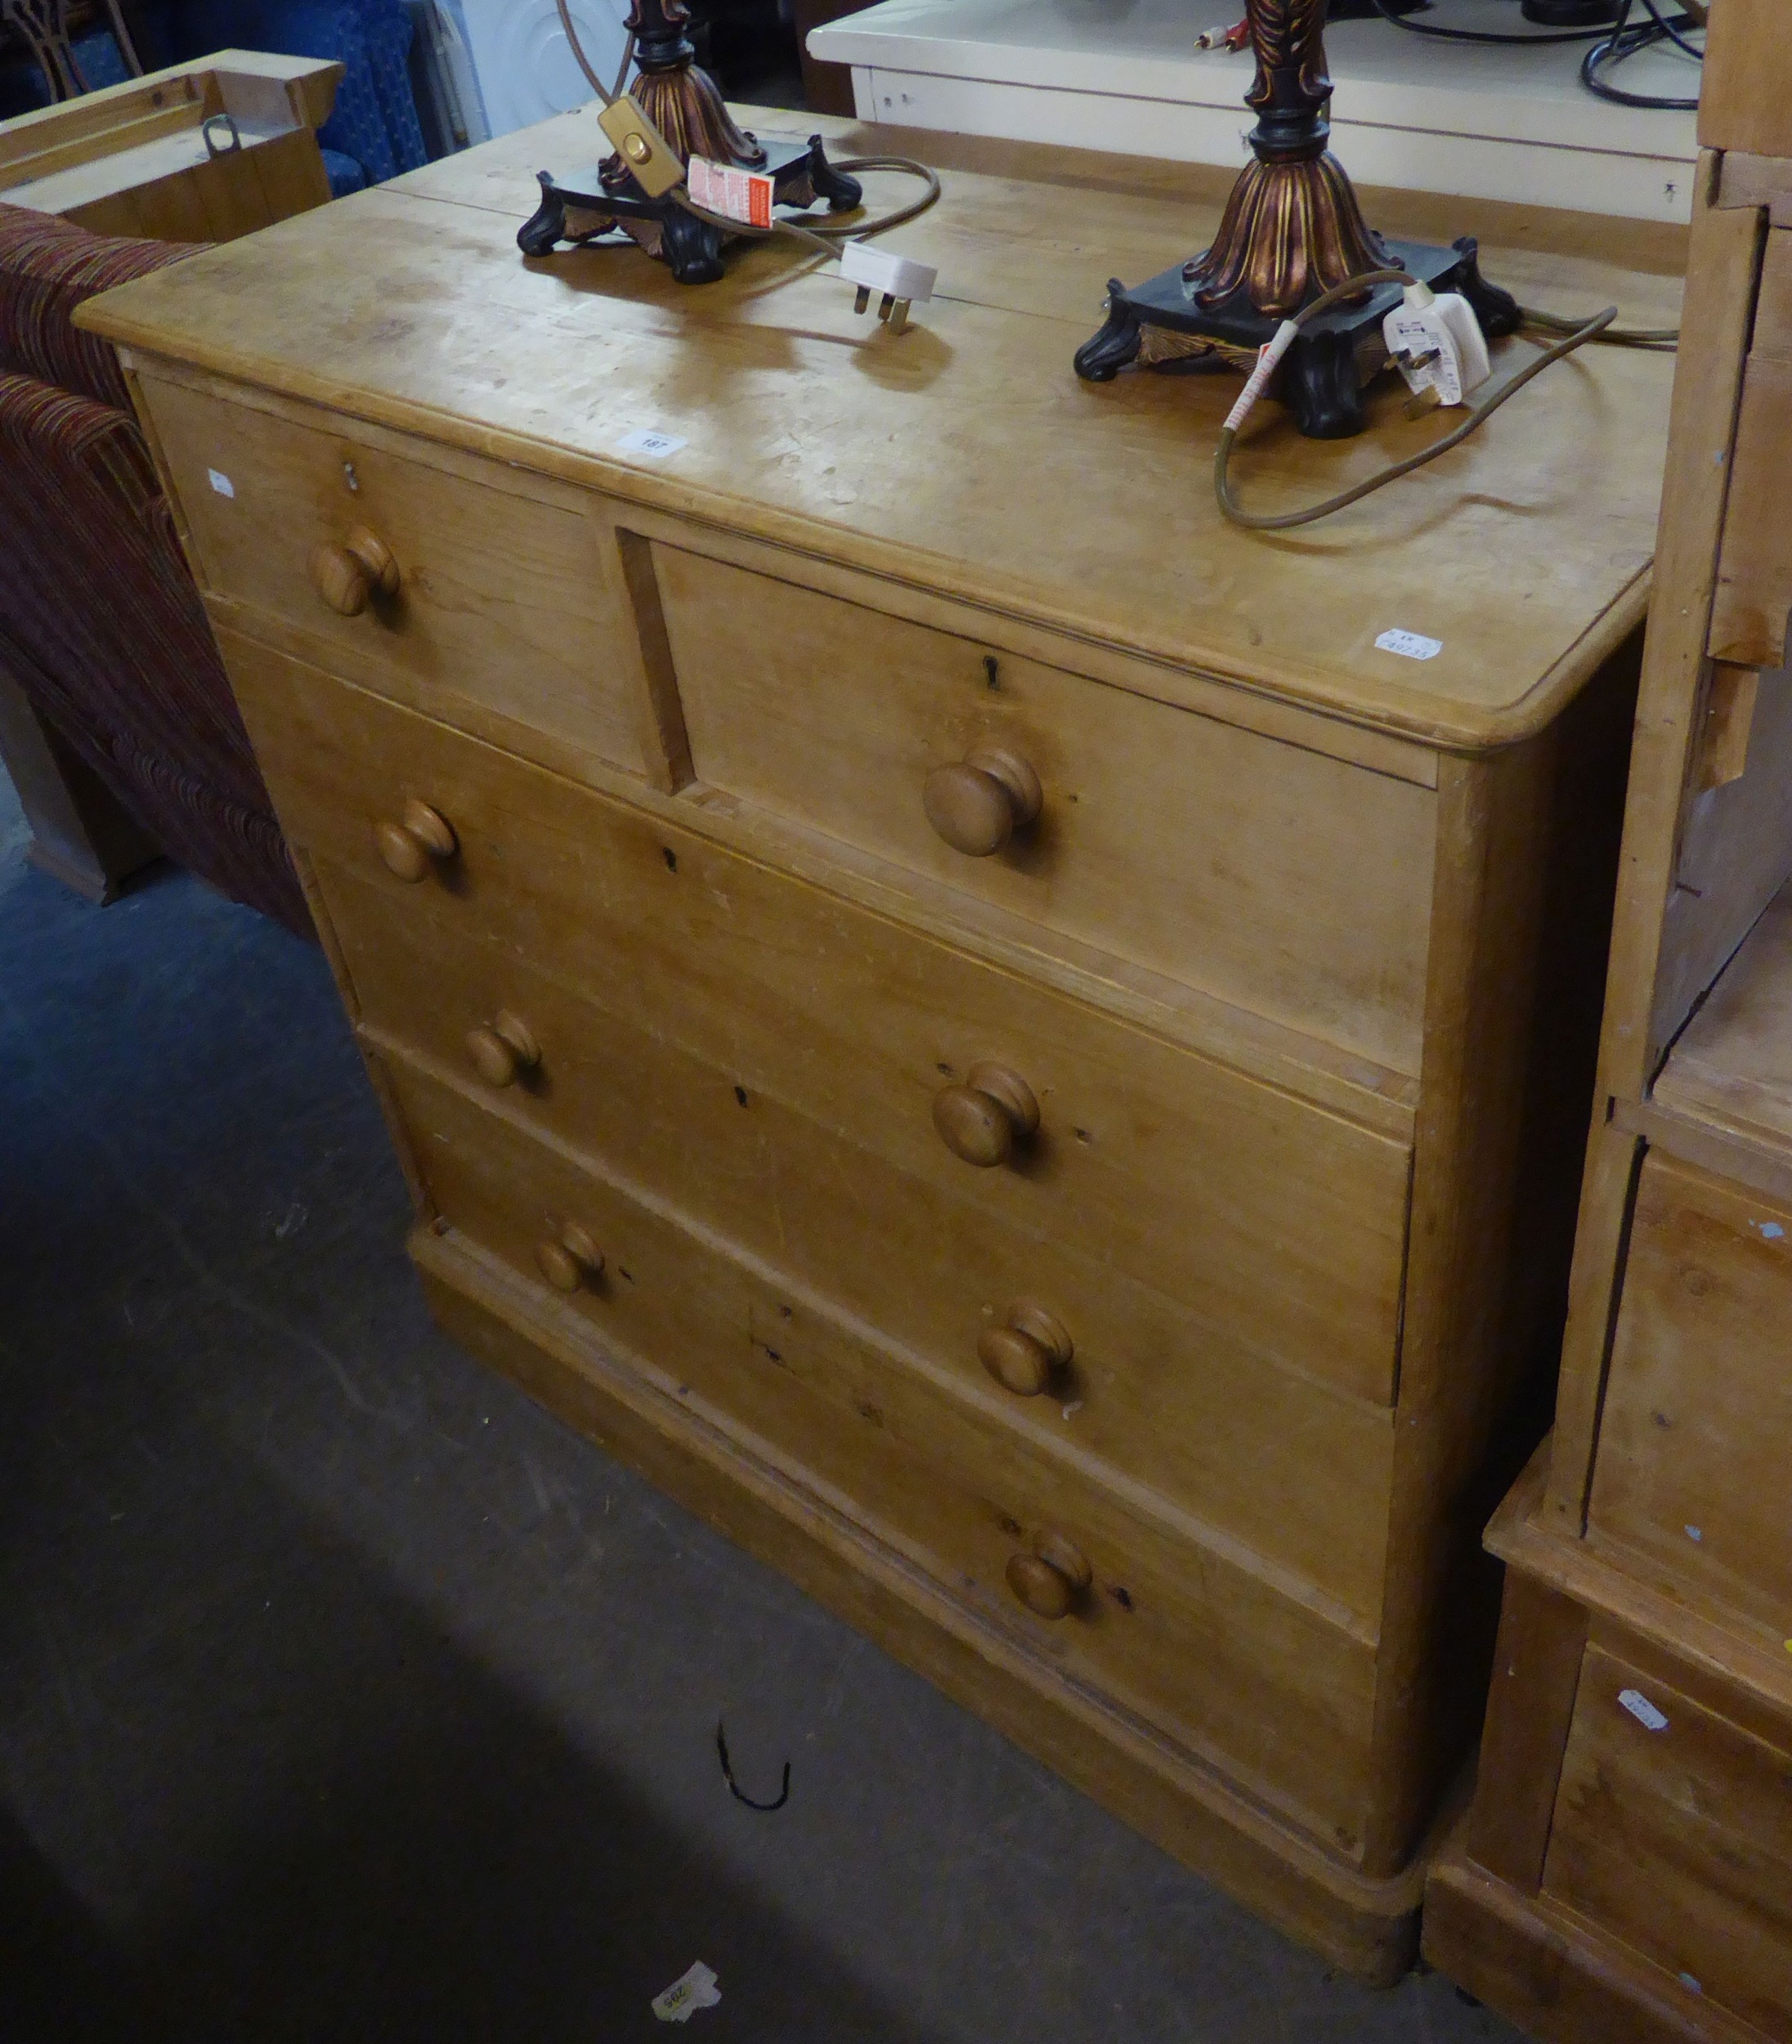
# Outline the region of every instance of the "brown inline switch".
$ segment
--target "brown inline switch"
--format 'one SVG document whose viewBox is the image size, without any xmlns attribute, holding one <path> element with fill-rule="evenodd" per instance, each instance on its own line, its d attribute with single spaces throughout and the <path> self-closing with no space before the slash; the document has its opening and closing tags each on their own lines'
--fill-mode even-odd
<svg viewBox="0 0 1792 2044">
<path fill-rule="evenodd" d="M 1080 1549 L 1061 1535 L 1050 1532 L 1040 1535 L 1033 1552 L 1014 1555 L 1005 1572 L 1010 1589 L 1024 1606 L 1041 1618 L 1055 1621 L 1067 1616 L 1093 1580 L 1091 1567 Z"/>
<path fill-rule="evenodd" d="M 978 1340 L 978 1355 L 990 1374 L 1008 1391 L 1022 1396 L 1037 1396 L 1044 1392 L 1054 1372 L 1068 1367 L 1074 1355 L 1073 1339 L 1063 1325 L 1045 1307 L 1024 1301 L 1010 1305 L 1001 1324 L 984 1328 Z"/>
<path fill-rule="evenodd" d="M 966 856 L 987 857 L 1001 851 L 1015 831 L 1037 819 L 1042 805 L 1042 790 L 1037 773 L 1026 760 L 1006 749 L 991 747 L 975 750 L 961 762 L 934 769 L 925 779 L 923 792 L 924 808 L 930 824 L 945 843 Z"/>
<path fill-rule="evenodd" d="M 314 549 L 310 559 L 310 579 L 317 594 L 330 610 L 347 618 L 360 615 L 374 594 L 389 598 L 398 594 L 401 579 L 398 561 L 383 540 L 365 526 L 356 526 L 338 543 L 322 543 Z"/>
<path fill-rule="evenodd" d="M 569 1294 L 576 1293 L 584 1285 L 602 1275 L 605 1261 L 603 1252 L 589 1232 L 576 1222 L 567 1222 L 552 1236 L 543 1239 L 535 1248 L 535 1260 L 547 1281 L 558 1291 Z"/>
<path fill-rule="evenodd" d="M 429 805 L 415 799 L 407 801 L 401 821 L 381 820 L 375 827 L 376 845 L 383 863 L 399 880 L 412 883 L 422 881 L 437 863 L 453 857 L 458 849 L 457 836 L 446 818 Z"/>
<path fill-rule="evenodd" d="M 993 1168 L 1007 1161 L 1016 1143 L 1037 1132 L 1040 1118 L 1037 1100 L 1026 1082 L 1005 1067 L 992 1062 L 979 1062 L 970 1068 L 963 1083 L 945 1087 L 935 1097 L 932 1113 L 935 1127 L 948 1147 L 961 1159 L 979 1168 Z"/>
<path fill-rule="evenodd" d="M 466 1040 L 468 1049 L 480 1077 L 496 1089 L 513 1085 L 522 1072 L 538 1066 L 541 1057 L 540 1047 L 526 1023 L 510 1011 L 500 1011 L 491 1024 L 470 1031 Z"/>
</svg>

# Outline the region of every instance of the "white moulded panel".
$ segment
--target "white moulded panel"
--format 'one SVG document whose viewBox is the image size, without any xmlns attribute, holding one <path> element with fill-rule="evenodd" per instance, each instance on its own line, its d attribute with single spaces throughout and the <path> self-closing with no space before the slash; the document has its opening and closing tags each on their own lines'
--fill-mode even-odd
<svg viewBox="0 0 1792 2044">
<path fill-rule="evenodd" d="M 468 43 L 492 134 L 507 133 L 588 103 L 594 96 L 567 43 L 554 0 L 462 0 Z M 590 62 L 607 83 L 616 76 L 625 44 L 625 7 L 607 0 L 571 0 L 570 12 Z"/>
<path fill-rule="evenodd" d="M 1194 51 L 1198 28 L 1236 16 L 1239 0 L 1132 0 L 1122 9 L 1109 0 L 886 0 L 811 31 L 810 54 L 852 65 L 858 114 L 871 121 L 1230 166 L 1243 161 L 1251 57 Z M 1670 222 L 1689 220 L 1696 150 L 1695 116 L 1689 112 L 1633 110 L 1598 101 L 1579 83 L 1580 45 L 1516 48 L 1437 43 L 1370 19 L 1337 24 L 1328 31 L 1336 146 L 1359 182 Z M 1697 66 L 1673 51 L 1656 49 L 1624 65 L 1618 81 L 1634 92 L 1687 95 L 1697 91 Z M 1439 0 L 1437 22 L 1464 28 L 1523 32 L 1513 0 Z"/>
</svg>

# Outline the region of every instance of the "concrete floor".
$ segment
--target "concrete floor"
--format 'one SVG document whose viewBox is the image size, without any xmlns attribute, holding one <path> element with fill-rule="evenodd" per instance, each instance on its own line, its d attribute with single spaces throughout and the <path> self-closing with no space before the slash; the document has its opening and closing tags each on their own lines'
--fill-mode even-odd
<svg viewBox="0 0 1792 2044">
<path fill-rule="evenodd" d="M 0 778 L 0 2029 L 7 2044 L 150 2039 L 589 2044 L 667 2035 L 648 2002 L 699 1958 L 719 1975 L 722 1999 L 684 2034 L 775 2044 L 1509 2044 L 1516 2034 L 1432 1975 L 1375 1995 L 1340 1981 L 472 1362 L 432 1330 L 401 1247 L 407 1202 L 320 956 L 172 872 L 105 911 L 92 911 L 23 864 L 23 827 Z M 789 1805 L 763 1817 L 730 1800 L 712 1743 L 722 1714 L 748 1791 L 767 1795 L 791 1759 Z"/>
</svg>

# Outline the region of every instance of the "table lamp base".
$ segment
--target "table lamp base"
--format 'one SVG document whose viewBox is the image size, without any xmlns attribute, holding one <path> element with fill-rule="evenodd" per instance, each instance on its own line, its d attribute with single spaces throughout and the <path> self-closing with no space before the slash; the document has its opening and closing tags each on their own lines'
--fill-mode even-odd
<svg viewBox="0 0 1792 2044">
<path fill-rule="evenodd" d="M 1248 370 L 1281 324 L 1279 317 L 1259 313 L 1242 298 L 1203 308 L 1190 292 L 1184 266 L 1178 265 L 1130 289 L 1116 279 L 1110 282 L 1105 323 L 1073 358 L 1076 372 L 1086 381 L 1106 383 L 1133 362 L 1159 370 L 1185 371 L 1204 365 Z M 1301 433 L 1319 439 L 1349 437 L 1364 429 L 1365 390 L 1391 361 L 1382 339 L 1382 321 L 1401 298 L 1401 287 L 1390 283 L 1333 307 L 1314 320 L 1290 348 L 1268 393 L 1287 405 Z M 1384 244 L 1391 266 L 1403 267 L 1439 292 L 1458 292 L 1469 302 L 1490 339 L 1516 332 L 1521 316 L 1516 300 L 1480 276 L 1477 241 L 1467 236 L 1447 249 L 1387 239 Z"/>
</svg>

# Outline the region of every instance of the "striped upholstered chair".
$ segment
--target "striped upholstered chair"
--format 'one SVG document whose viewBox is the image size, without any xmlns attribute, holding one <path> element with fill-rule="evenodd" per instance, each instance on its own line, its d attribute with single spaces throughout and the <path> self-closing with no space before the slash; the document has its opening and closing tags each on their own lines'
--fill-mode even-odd
<svg viewBox="0 0 1792 2044">
<path fill-rule="evenodd" d="M 44 215 L 0 204 L 0 663 L 41 719 L 103 784 L 143 832 L 170 858 L 224 891 L 309 935 L 311 924 L 111 347 L 74 327 L 71 313 L 84 298 L 192 253 L 179 244 L 101 238 Z"/>
</svg>

